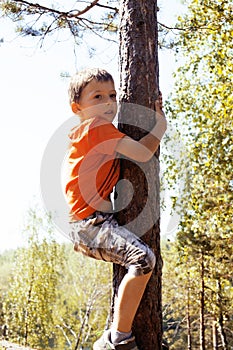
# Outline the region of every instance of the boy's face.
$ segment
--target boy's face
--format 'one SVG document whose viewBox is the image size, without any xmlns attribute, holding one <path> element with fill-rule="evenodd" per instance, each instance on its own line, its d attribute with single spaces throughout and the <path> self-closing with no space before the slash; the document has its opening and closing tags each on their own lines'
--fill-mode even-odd
<svg viewBox="0 0 233 350">
<path fill-rule="evenodd" d="M 116 114 L 117 110 L 116 97 L 116 93 L 114 84 L 111 80 L 104 82 L 99 82 L 94 79 L 85 86 L 81 93 L 81 95 L 78 103 L 72 103 L 71 106 L 74 113 L 79 114 L 81 119 L 88 119 L 94 117 L 99 117 L 109 121 L 113 120 Z"/>
</svg>

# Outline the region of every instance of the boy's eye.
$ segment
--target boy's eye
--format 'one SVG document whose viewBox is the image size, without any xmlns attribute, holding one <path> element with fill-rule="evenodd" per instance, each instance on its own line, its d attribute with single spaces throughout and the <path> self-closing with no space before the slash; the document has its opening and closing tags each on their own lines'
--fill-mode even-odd
<svg viewBox="0 0 233 350">
<path fill-rule="evenodd" d="M 95 99 L 99 99 L 103 96 L 99 95 L 95 95 L 94 97 Z"/>
<path fill-rule="evenodd" d="M 114 99 L 116 99 L 116 94 L 114 93 L 115 94 L 111 94 L 110 97 Z"/>
</svg>

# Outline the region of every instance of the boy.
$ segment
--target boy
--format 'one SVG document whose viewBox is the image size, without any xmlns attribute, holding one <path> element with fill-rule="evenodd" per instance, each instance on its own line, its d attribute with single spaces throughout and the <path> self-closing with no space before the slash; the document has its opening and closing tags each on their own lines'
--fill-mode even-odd
<svg viewBox="0 0 233 350">
<path fill-rule="evenodd" d="M 132 139 L 114 127 L 112 121 L 117 112 L 116 101 L 116 93 L 112 76 L 104 70 L 96 69 L 88 69 L 77 73 L 71 80 L 69 91 L 70 103 L 73 112 L 79 116 L 81 123 L 70 132 L 71 144 L 69 155 L 70 177 L 66 187 L 66 193 L 71 210 L 70 235 L 76 251 L 93 258 L 119 264 L 128 269 L 119 287 L 111 329 L 104 332 L 100 339 L 95 342 L 93 348 L 95 350 L 113 349 L 118 350 L 139 350 L 131 331 L 132 323 L 146 286 L 155 264 L 155 256 L 151 249 L 134 234 L 123 227 L 119 226 L 113 215 L 112 205 L 110 199 L 110 195 L 119 177 L 119 161 L 117 153 L 139 162 L 145 162 L 152 158 L 166 129 L 166 120 L 162 109 L 162 100 L 161 96 L 155 103 L 157 122 L 152 131 L 138 141 Z"/>
</svg>

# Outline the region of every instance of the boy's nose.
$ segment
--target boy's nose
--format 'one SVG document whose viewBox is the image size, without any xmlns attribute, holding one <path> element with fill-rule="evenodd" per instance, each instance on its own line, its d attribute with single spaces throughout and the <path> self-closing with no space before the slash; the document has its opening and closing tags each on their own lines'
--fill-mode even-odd
<svg viewBox="0 0 233 350">
<path fill-rule="evenodd" d="M 108 96 L 105 97 L 105 103 L 108 104 L 108 105 L 113 103 L 113 101 L 112 97 L 108 95 Z"/>
</svg>

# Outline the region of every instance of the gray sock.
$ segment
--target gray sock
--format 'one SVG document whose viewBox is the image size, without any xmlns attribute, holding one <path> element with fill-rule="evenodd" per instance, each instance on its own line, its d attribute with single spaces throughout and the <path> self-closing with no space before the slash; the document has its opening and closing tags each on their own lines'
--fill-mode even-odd
<svg viewBox="0 0 233 350">
<path fill-rule="evenodd" d="M 132 336 L 132 332 L 131 331 L 129 332 L 122 332 L 112 329 L 111 330 L 111 342 L 115 345 L 119 344 L 120 342 L 129 338 Z"/>
</svg>

